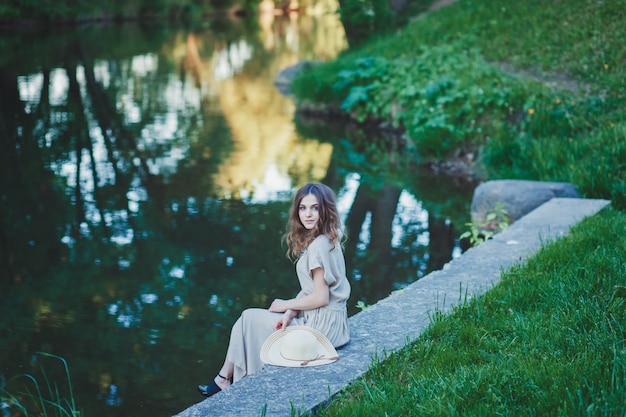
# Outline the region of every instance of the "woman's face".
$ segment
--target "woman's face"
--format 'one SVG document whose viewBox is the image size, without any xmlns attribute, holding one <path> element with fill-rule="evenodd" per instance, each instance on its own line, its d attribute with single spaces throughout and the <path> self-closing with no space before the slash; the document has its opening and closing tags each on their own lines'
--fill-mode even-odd
<svg viewBox="0 0 626 417">
<path fill-rule="evenodd" d="M 302 224 L 306 229 L 311 230 L 317 227 L 317 225 L 320 219 L 319 210 L 319 203 L 317 198 L 313 194 L 309 194 L 302 198 L 300 202 L 298 210 L 299 218 Z"/>
</svg>

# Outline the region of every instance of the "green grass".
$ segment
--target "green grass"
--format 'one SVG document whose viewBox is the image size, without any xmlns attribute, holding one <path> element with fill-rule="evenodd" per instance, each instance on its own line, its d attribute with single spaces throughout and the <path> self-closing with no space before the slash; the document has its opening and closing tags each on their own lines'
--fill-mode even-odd
<svg viewBox="0 0 626 417">
<path fill-rule="evenodd" d="M 626 248 L 626 214 L 610 208 L 578 224 L 569 236 L 547 245 L 525 265 L 516 267 L 504 274 L 500 283 L 482 297 L 459 307 L 449 316 L 439 316 L 418 341 L 374 363 L 366 375 L 336 397 L 328 408 L 317 413 L 319 417 L 344 416 L 482 416 L 505 415 L 528 416 L 626 416 Z"/>
<path fill-rule="evenodd" d="M 626 31 L 622 28 L 626 17 L 626 8 L 621 0 L 575 0 L 546 2 L 538 0 L 515 2 L 508 0 L 461 0 L 411 24 L 396 34 L 347 52 L 334 62 L 314 67 L 295 80 L 293 89 L 302 108 L 308 105 L 327 107 L 350 114 L 356 121 L 385 121 L 403 131 L 412 145 L 415 160 L 445 159 L 460 149 L 476 149 L 479 156 L 475 167 L 489 179 L 509 178 L 572 182 L 585 197 L 611 199 L 616 208 L 626 209 L 626 68 Z"/>
<path fill-rule="evenodd" d="M 333 62 L 315 67 L 295 80 L 294 91 L 301 104 L 326 107 L 345 112 L 358 121 L 385 121 L 401 129 L 413 145 L 415 160 L 444 159 L 461 148 L 478 149 L 477 169 L 487 174 L 487 179 L 510 178 L 572 182 L 585 197 L 611 199 L 614 208 L 581 223 L 568 237 L 546 246 L 526 264 L 505 273 L 499 285 L 482 297 L 456 309 L 451 316 L 439 316 L 419 340 L 382 359 L 375 360 L 367 374 L 334 398 L 326 409 L 319 410 L 317 416 L 488 416 L 499 415 L 534 416 L 626 416 L 626 213 L 626 65 L 626 32 L 623 28 L 626 12 L 623 1 L 570 0 L 564 1 L 463 0 L 413 23 L 397 34 L 350 51 Z"/>
<path fill-rule="evenodd" d="M 3 411 L 12 416 L 18 416 L 71 417 L 79 417 L 83 414 L 77 408 L 73 394 L 73 388 L 69 368 L 67 362 L 64 358 L 44 352 L 37 352 L 34 358 L 38 363 L 43 358 L 50 358 L 60 362 L 66 377 L 66 385 L 61 385 L 48 377 L 46 370 L 43 365 L 39 365 L 40 376 L 39 380 L 33 373 L 20 374 L 8 380 L 0 386 L 0 401 L 3 407 Z"/>
</svg>

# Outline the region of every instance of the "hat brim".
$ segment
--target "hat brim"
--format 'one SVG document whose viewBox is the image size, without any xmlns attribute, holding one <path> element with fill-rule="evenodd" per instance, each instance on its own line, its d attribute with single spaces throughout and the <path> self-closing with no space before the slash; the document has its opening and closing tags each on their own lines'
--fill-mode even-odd
<svg viewBox="0 0 626 417">
<path fill-rule="evenodd" d="M 277 366 L 290 367 L 308 367 L 324 365 L 334 362 L 339 358 L 336 350 L 332 344 L 322 333 L 315 329 L 307 326 L 289 326 L 284 330 L 279 330 L 270 335 L 263 345 L 260 353 L 261 359 L 264 363 Z M 292 360 L 284 358 L 280 353 L 281 343 L 285 335 L 296 330 L 304 330 L 314 335 L 317 340 L 319 359 L 308 361 Z"/>
</svg>

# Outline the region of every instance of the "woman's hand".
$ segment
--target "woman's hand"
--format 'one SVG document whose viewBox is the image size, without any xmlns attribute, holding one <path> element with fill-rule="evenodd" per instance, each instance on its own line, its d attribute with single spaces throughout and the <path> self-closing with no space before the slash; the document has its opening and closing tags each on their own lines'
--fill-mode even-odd
<svg viewBox="0 0 626 417">
<path fill-rule="evenodd" d="M 270 306 L 269 309 L 270 312 L 285 312 L 289 309 L 288 308 L 287 304 L 288 300 L 279 299 L 275 299 Z"/>
<path fill-rule="evenodd" d="M 279 320 L 275 323 L 274 328 L 275 331 L 279 330 L 283 330 L 287 328 L 292 319 L 295 316 L 290 309 L 283 314 Z"/>
</svg>

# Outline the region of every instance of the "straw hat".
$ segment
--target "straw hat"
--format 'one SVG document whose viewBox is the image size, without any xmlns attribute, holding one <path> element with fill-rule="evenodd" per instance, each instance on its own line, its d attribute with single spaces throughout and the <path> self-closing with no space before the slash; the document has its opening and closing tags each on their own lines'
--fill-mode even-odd
<svg viewBox="0 0 626 417">
<path fill-rule="evenodd" d="M 322 333 L 315 329 L 307 326 L 289 326 L 284 330 L 279 330 L 270 335 L 263 345 L 260 353 L 261 359 L 264 363 L 278 366 L 291 367 L 298 367 L 317 366 L 332 363 L 338 359 L 338 355 L 332 344 Z"/>
</svg>

